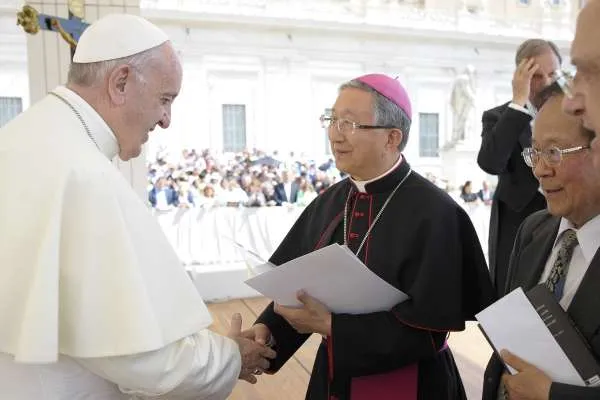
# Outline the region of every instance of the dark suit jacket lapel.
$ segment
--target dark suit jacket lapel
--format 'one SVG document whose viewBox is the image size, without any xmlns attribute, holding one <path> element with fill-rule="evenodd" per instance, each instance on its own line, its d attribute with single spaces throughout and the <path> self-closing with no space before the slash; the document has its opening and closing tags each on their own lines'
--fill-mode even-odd
<svg viewBox="0 0 600 400">
<path fill-rule="evenodd" d="M 600 328 L 600 248 L 592 260 L 568 310 L 569 314 L 583 335 L 589 340 Z"/>
<path fill-rule="evenodd" d="M 511 290 L 521 285 L 525 291 L 538 284 L 545 267 L 547 260 L 551 253 L 560 222 L 559 218 L 551 218 L 546 222 L 538 226 L 531 234 L 531 240 L 522 250 L 519 261 L 520 268 L 516 272 L 511 281 Z"/>
</svg>

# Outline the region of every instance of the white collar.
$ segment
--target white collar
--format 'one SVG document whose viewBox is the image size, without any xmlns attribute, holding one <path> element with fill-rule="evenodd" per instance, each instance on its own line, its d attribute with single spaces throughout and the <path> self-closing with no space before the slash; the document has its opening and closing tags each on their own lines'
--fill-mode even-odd
<svg viewBox="0 0 600 400">
<path fill-rule="evenodd" d="M 399 158 L 395 164 L 389 169 L 381 175 L 369 180 L 364 181 L 360 181 L 356 180 L 351 177 L 350 178 L 357 188 L 359 192 L 366 193 L 366 185 L 370 183 L 374 182 L 384 177 L 390 173 L 398 167 L 401 163 L 403 159 L 402 154 L 401 154 Z"/>
<path fill-rule="evenodd" d="M 591 219 L 578 229 L 575 228 L 571 222 L 564 218 L 561 219 L 557 235 L 554 244 L 556 246 L 564 232 L 569 229 L 573 229 L 576 233 L 579 245 L 586 262 L 590 263 L 600 246 L 600 215 L 598 215 Z"/>
<path fill-rule="evenodd" d="M 536 116 L 538 111 L 536 107 L 528 100 L 525 106 L 528 111 L 532 117 L 534 120 Z"/>
<path fill-rule="evenodd" d="M 87 125 L 90 134 L 100 150 L 108 159 L 112 160 L 119 153 L 119 147 L 117 139 L 109 126 L 93 107 L 75 92 L 63 86 L 59 86 L 52 91 L 66 100 L 80 113 L 82 118 Z"/>
</svg>

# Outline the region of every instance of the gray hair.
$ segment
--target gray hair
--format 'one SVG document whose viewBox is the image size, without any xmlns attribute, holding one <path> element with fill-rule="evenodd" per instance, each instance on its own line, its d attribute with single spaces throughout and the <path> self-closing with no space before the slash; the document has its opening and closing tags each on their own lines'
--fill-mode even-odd
<svg viewBox="0 0 600 400">
<path fill-rule="evenodd" d="M 138 76 L 143 82 L 143 77 L 142 73 L 145 66 L 159 55 L 159 51 L 160 45 L 151 49 L 140 52 L 131 56 L 105 61 L 86 63 L 72 63 L 68 73 L 68 83 L 86 87 L 93 86 L 103 81 L 107 75 L 111 73 L 117 67 L 125 64 L 129 65 L 139 72 Z"/>
<path fill-rule="evenodd" d="M 551 99 L 555 97 L 561 97 L 565 95 L 563 90 L 558 82 L 554 81 L 553 83 L 545 88 L 540 92 L 536 98 L 540 105 L 539 108 L 541 109 L 546 102 Z M 587 140 L 588 144 L 597 136 L 595 132 L 584 127 L 582 122 L 580 120 L 579 124 L 580 128 L 580 133 L 583 138 Z"/>
<path fill-rule="evenodd" d="M 559 50 L 557 45 L 551 41 L 546 40 L 542 39 L 535 38 L 533 39 L 529 39 L 523 42 L 518 48 L 515 55 L 515 62 L 517 66 L 525 59 L 528 59 L 534 57 L 539 56 L 549 51 L 553 52 L 556 56 L 560 64 L 562 64 L 562 58 Z"/>
<path fill-rule="evenodd" d="M 403 151 L 407 143 L 411 124 L 411 120 L 403 110 L 397 105 L 363 82 L 356 80 L 352 80 L 341 85 L 339 91 L 349 88 L 353 88 L 365 91 L 371 93 L 373 97 L 373 103 L 374 125 L 391 126 L 398 128 L 402 133 L 402 140 L 398 147 L 399 151 Z"/>
</svg>

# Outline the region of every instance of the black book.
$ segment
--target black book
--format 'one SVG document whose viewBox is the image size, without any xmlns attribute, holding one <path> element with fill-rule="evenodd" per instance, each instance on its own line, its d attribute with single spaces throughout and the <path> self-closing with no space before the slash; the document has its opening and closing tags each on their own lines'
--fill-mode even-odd
<svg viewBox="0 0 600 400">
<path fill-rule="evenodd" d="M 595 386 L 600 384 L 600 367 L 590 348 L 588 343 L 572 321 L 567 312 L 562 308 L 552 292 L 544 285 L 540 284 L 525 293 L 527 297 L 542 320 L 576 370 L 587 386 Z"/>
<path fill-rule="evenodd" d="M 600 386 L 600 365 L 586 340 L 568 314 L 561 306 L 553 294 L 544 284 L 541 284 L 524 293 L 521 288 L 516 289 L 477 315 L 480 330 L 492 347 L 497 356 L 501 358 L 498 350 L 506 346 L 507 341 L 520 341 L 521 336 L 526 336 L 521 330 L 535 325 L 535 321 L 523 320 L 523 315 L 518 315 L 513 318 L 509 304 L 513 303 L 519 296 L 524 296 L 526 301 L 532 306 L 532 315 L 538 315 L 564 355 L 568 360 L 577 374 L 586 386 Z M 532 343 L 534 350 L 530 355 L 537 359 L 537 362 L 541 362 L 539 353 L 535 353 L 536 346 Z M 538 368 L 553 370 L 552 366 L 540 364 Z M 506 372 L 513 373 L 512 369 L 505 364 Z M 521 343 L 521 350 L 531 347 Z M 485 326 L 493 330 L 486 333 Z M 555 355 L 549 358 L 556 360 Z M 528 340 L 536 340 L 530 336 Z M 498 343 L 493 342 L 498 339 Z"/>
</svg>

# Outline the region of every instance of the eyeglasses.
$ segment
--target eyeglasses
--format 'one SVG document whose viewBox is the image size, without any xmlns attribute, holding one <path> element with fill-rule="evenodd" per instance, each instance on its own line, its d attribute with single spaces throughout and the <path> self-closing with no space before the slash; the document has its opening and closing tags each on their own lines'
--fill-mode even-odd
<svg viewBox="0 0 600 400">
<path fill-rule="evenodd" d="M 335 126 L 340 133 L 354 133 L 358 129 L 362 130 L 373 129 L 392 129 L 397 127 L 386 125 L 369 125 L 359 124 L 350 120 L 346 119 L 333 117 L 334 116 L 321 115 L 320 120 L 322 128 L 327 129 L 332 128 L 330 127 Z"/>
<path fill-rule="evenodd" d="M 543 150 L 538 150 L 531 147 L 524 148 L 522 152 L 522 156 L 527 166 L 534 168 L 539 161 L 541 156 L 549 166 L 558 166 L 561 162 L 564 154 L 576 153 L 590 148 L 590 145 L 578 146 L 565 149 L 561 149 L 555 146 L 553 146 Z"/>
<path fill-rule="evenodd" d="M 552 73 L 555 78 L 555 81 L 559 86 L 567 98 L 572 99 L 574 90 L 573 91 L 574 80 L 574 76 L 572 73 L 562 70 L 556 70 Z"/>
</svg>

